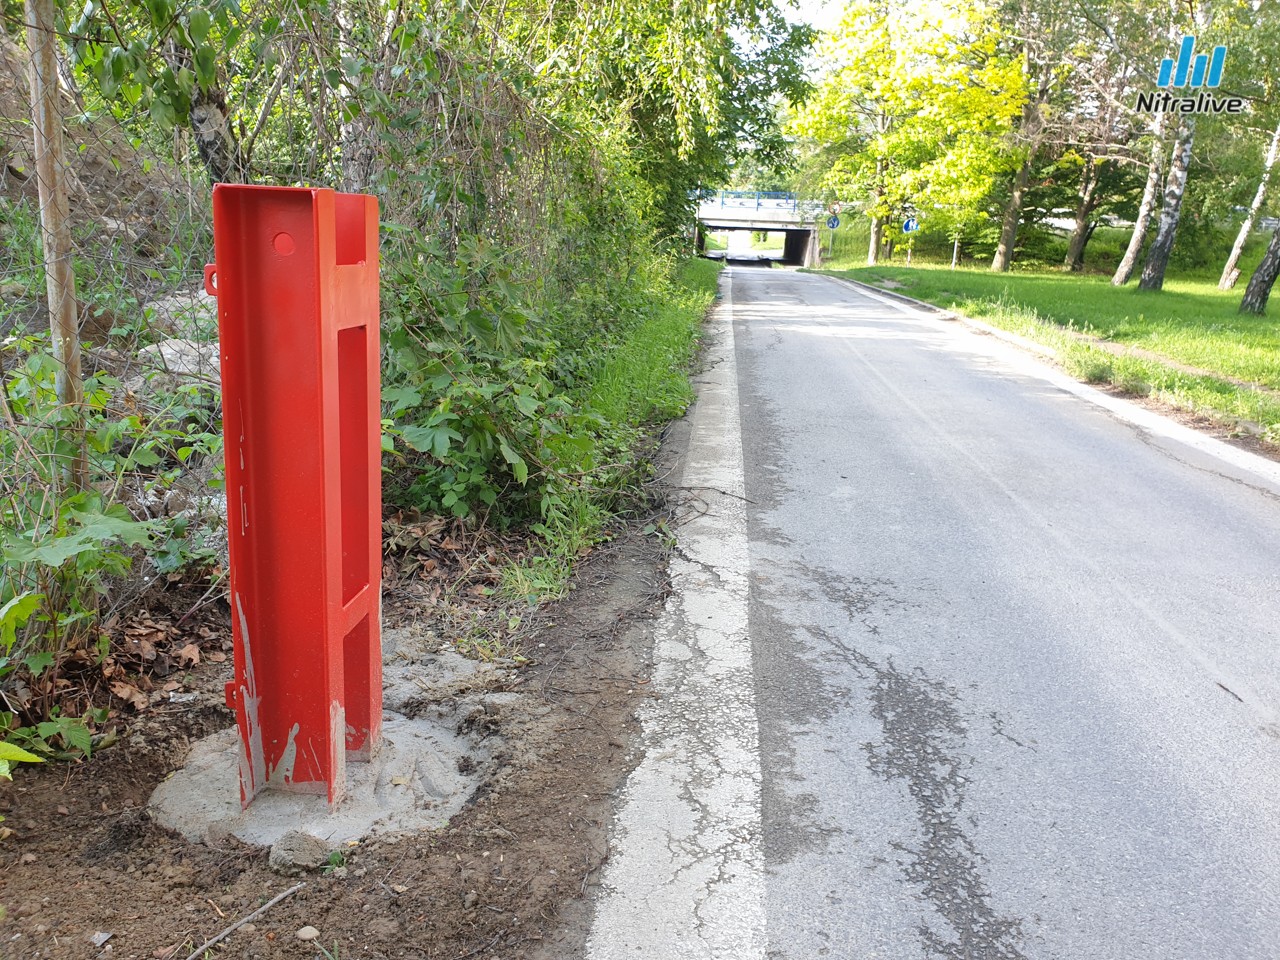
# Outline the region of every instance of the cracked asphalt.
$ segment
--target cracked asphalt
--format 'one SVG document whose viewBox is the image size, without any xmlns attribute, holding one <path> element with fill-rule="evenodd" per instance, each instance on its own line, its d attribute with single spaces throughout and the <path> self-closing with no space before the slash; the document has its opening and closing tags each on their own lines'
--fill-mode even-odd
<svg viewBox="0 0 1280 960">
<path fill-rule="evenodd" d="M 672 568 L 674 591 L 656 631 L 654 696 L 644 705 L 637 767 L 617 803 L 610 858 L 597 893 L 587 955 L 591 960 L 885 958 L 1117 960 L 1280 957 L 1280 468 L 1075 383 L 1003 342 L 827 278 L 778 270 L 726 270 L 678 482 L 691 493 Z"/>
</svg>

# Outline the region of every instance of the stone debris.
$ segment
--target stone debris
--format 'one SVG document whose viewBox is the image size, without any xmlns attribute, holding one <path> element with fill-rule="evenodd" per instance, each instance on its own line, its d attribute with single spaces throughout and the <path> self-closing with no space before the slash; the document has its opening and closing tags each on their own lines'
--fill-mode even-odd
<svg viewBox="0 0 1280 960">
<path fill-rule="evenodd" d="M 327 864 L 331 851 L 331 845 L 308 833 L 295 829 L 284 834 L 271 847 L 268 859 L 268 866 L 275 872 L 287 875 L 296 875 L 308 870 L 319 869 Z"/>
<path fill-rule="evenodd" d="M 151 327 L 176 337 L 189 338 L 208 338 L 217 331 L 217 300 L 202 289 L 178 292 L 162 299 L 151 302 L 143 306 L 143 312 Z"/>
</svg>

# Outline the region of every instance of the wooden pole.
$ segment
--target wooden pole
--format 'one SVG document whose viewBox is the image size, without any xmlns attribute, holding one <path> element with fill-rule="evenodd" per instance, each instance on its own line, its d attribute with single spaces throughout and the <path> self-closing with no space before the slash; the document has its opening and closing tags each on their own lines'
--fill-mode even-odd
<svg viewBox="0 0 1280 960">
<path fill-rule="evenodd" d="M 79 492 L 87 486 L 87 463 L 84 432 L 84 400 L 72 244 L 70 231 L 63 121 L 59 92 L 54 0 L 26 0 L 27 36 L 31 57 L 29 73 L 34 142 L 43 243 L 43 256 L 54 355 L 57 362 L 56 389 L 59 402 L 70 412 L 75 453 L 63 468 L 62 477 L 66 492 Z"/>
</svg>

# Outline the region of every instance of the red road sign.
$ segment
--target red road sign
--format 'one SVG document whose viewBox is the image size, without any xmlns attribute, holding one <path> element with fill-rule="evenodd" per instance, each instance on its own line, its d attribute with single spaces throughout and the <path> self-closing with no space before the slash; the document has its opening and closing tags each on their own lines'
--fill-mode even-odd
<svg viewBox="0 0 1280 960">
<path fill-rule="evenodd" d="M 346 760 L 367 760 L 381 732 L 380 580 L 381 556 L 378 235 L 377 199 L 320 189 L 217 185 L 213 193 L 215 260 L 205 271 L 206 289 L 218 297 L 235 676 L 226 693 L 241 732 L 240 795 L 245 806 L 265 787 L 326 795 L 332 805 L 344 794 Z"/>
</svg>

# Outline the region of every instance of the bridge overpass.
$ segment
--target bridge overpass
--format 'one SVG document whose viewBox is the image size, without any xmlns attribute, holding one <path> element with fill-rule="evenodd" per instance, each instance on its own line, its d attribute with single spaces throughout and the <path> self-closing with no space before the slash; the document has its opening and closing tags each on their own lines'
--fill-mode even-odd
<svg viewBox="0 0 1280 960">
<path fill-rule="evenodd" d="M 702 199 L 698 206 L 698 250 L 705 252 L 705 232 L 757 231 L 780 232 L 785 234 L 782 262 L 790 265 L 813 266 L 818 265 L 819 245 L 818 225 L 825 217 L 820 204 L 799 201 L 795 193 L 740 191 L 721 191 L 716 195 Z"/>
</svg>

